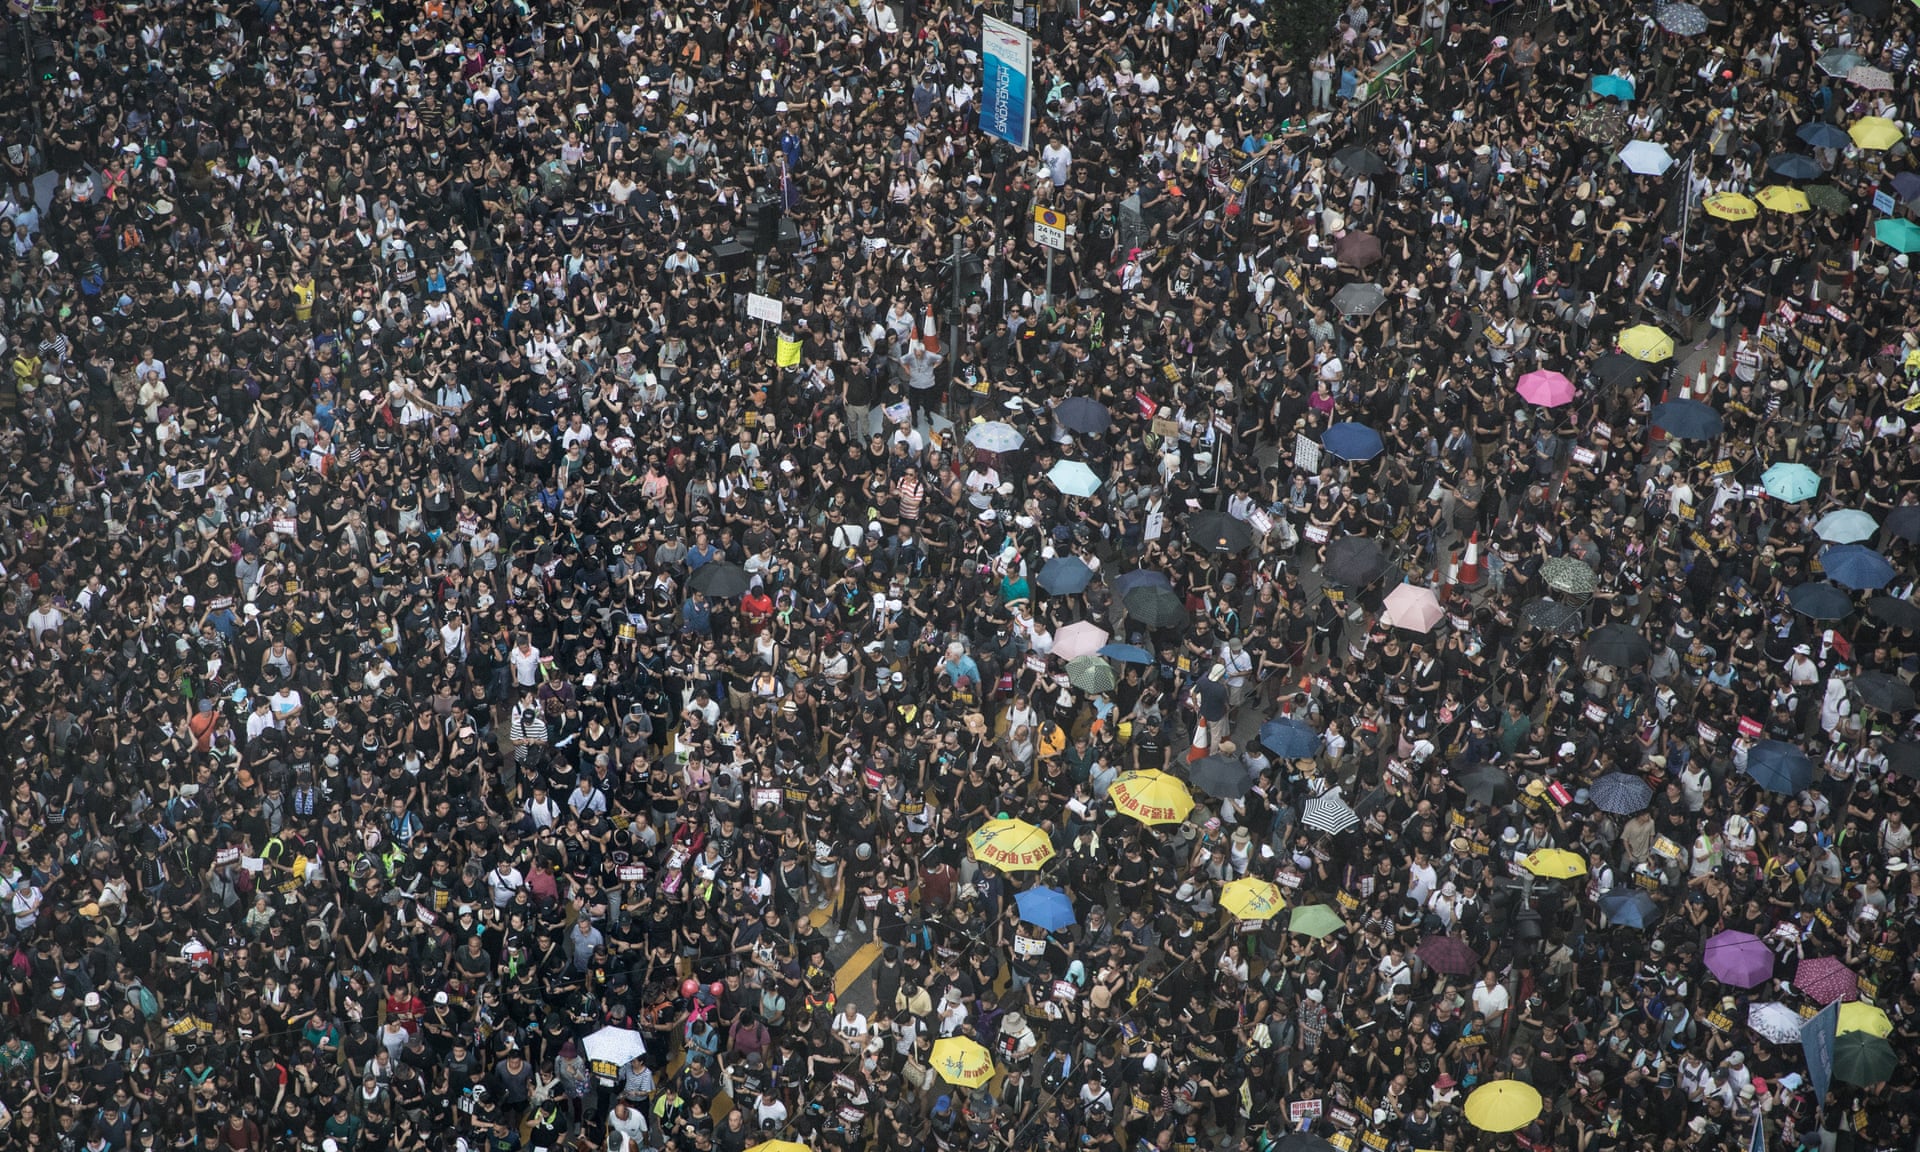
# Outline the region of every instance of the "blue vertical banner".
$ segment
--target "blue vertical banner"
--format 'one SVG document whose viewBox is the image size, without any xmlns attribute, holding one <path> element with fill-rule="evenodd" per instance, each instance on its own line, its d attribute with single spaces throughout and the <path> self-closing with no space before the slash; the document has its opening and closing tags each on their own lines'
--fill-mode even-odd
<svg viewBox="0 0 1920 1152">
<path fill-rule="evenodd" d="M 1021 149 L 1028 148 L 1031 105 L 1031 38 L 1027 32 L 1005 21 L 985 15 L 982 36 L 983 77 L 980 98 L 980 128 L 985 134 L 999 138 Z"/>
<path fill-rule="evenodd" d="M 1802 1024 L 1800 1037 L 1807 1063 L 1810 1081 L 1823 1102 L 1831 1083 L 1841 1000 L 1837 999 Z"/>
<path fill-rule="evenodd" d="M 1749 1143 L 1749 1152 L 1767 1152 L 1767 1145 L 1764 1113 L 1756 1108 L 1754 1114 L 1754 1121 Z"/>
</svg>

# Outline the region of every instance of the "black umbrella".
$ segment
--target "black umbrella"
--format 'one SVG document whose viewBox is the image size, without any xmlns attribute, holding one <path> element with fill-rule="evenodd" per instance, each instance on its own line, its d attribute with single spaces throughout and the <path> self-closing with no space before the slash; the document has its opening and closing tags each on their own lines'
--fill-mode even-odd
<svg viewBox="0 0 1920 1152">
<path fill-rule="evenodd" d="M 1633 628 L 1622 624 L 1608 624 L 1594 631 L 1588 638 L 1586 648 L 1588 656 L 1604 664 L 1619 668 L 1630 668 L 1650 661 L 1652 653 L 1651 646 L 1647 639 Z"/>
<path fill-rule="evenodd" d="M 1334 159 L 1350 172 L 1376 176 L 1384 174 L 1387 169 L 1385 161 L 1376 153 L 1368 149 L 1355 145 L 1337 151 L 1334 155 Z"/>
<path fill-rule="evenodd" d="M 688 581 L 689 588 L 719 599 L 731 599 L 745 594 L 751 586 L 751 578 L 741 567 L 727 561 L 710 561 L 694 571 Z"/>
<path fill-rule="evenodd" d="M 1622 353 L 1610 353 L 1599 358 L 1592 367 L 1591 373 L 1596 380 L 1607 385 L 1622 386 L 1649 378 L 1659 370 L 1654 366 Z"/>
<path fill-rule="evenodd" d="M 1882 531 L 1891 536 L 1913 541 L 1920 541 L 1920 505 L 1903 505 L 1896 508 L 1887 516 L 1882 525 Z"/>
<path fill-rule="evenodd" d="M 1798 585 L 1789 591 L 1788 598 L 1796 612 L 1815 620 L 1826 621 L 1840 621 L 1852 613 L 1852 602 L 1848 592 L 1836 585 L 1822 581 L 1812 581 Z"/>
<path fill-rule="evenodd" d="M 1244 551 L 1252 544 L 1252 529 L 1246 522 L 1218 511 L 1202 511 L 1190 515 L 1186 522 L 1186 536 L 1190 542 L 1211 552 L 1236 554 Z"/>
<path fill-rule="evenodd" d="M 1353 588 L 1363 587 L 1377 579 L 1386 570 L 1387 562 L 1382 546 L 1371 538 L 1354 536 L 1340 539 L 1328 546 L 1324 568 L 1325 578 L 1330 582 Z"/>
<path fill-rule="evenodd" d="M 1915 779 L 1920 779 L 1920 743 L 1902 742 L 1887 746 L 1884 750 L 1890 768 L 1901 775 Z"/>
<path fill-rule="evenodd" d="M 1684 398 L 1667 401 L 1656 406 L 1651 412 L 1651 423 L 1673 437 L 1683 440 L 1710 440 L 1719 436 L 1723 428 L 1722 418 L 1708 405 L 1698 401 Z"/>
<path fill-rule="evenodd" d="M 1245 764 L 1238 757 L 1216 756 L 1207 757 L 1193 764 L 1188 773 L 1191 785 L 1216 798 L 1238 798 L 1244 796 L 1252 786 L 1252 778 Z"/>
<path fill-rule="evenodd" d="M 1875 595 L 1868 601 L 1868 611 L 1871 616 L 1894 628 L 1911 630 L 1920 629 L 1920 607 L 1908 600 L 1888 595 Z"/>
<path fill-rule="evenodd" d="M 1851 691 L 1867 707 L 1890 714 L 1903 712 L 1914 708 L 1914 693 L 1910 685 L 1887 673 L 1875 671 L 1866 671 L 1854 678 L 1850 685 Z"/>
<path fill-rule="evenodd" d="M 1064 427 L 1075 434 L 1086 435 L 1101 435 L 1111 427 L 1112 417 L 1106 408 L 1097 401 L 1084 397 L 1070 397 L 1059 404 L 1053 411 L 1054 418 Z"/>
<path fill-rule="evenodd" d="M 1170 589 L 1149 585 L 1134 589 L 1124 597 L 1123 604 L 1129 617 L 1140 624 L 1150 628 L 1172 627 L 1185 624 L 1190 617 L 1181 599 Z"/>
<path fill-rule="evenodd" d="M 1511 802 L 1517 794 L 1513 781 L 1503 769 L 1492 765 L 1483 764 L 1468 769 L 1457 778 L 1469 798 L 1491 807 L 1501 807 Z"/>
<path fill-rule="evenodd" d="M 1582 614 L 1578 608 L 1546 597 L 1539 597 L 1527 601 L 1521 608 L 1521 617 L 1526 624 L 1551 634 L 1569 635 L 1582 630 Z"/>
</svg>

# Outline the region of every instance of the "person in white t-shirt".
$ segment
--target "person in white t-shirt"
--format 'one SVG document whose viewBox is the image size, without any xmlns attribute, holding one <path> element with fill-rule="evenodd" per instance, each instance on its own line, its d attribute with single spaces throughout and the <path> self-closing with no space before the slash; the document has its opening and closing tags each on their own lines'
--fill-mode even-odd
<svg viewBox="0 0 1920 1152">
<path fill-rule="evenodd" d="M 1490 1031 L 1499 1028 L 1510 1005 L 1510 994 L 1495 972 L 1488 969 L 1482 981 L 1474 986 L 1471 998 L 1474 1010 L 1484 1017 Z"/>
</svg>

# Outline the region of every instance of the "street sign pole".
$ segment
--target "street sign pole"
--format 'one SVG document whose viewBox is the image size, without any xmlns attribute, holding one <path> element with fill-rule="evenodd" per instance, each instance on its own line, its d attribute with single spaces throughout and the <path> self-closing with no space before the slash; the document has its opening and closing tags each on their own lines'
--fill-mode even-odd
<svg viewBox="0 0 1920 1152">
<path fill-rule="evenodd" d="M 1066 249 L 1067 221 L 1063 213 L 1043 206 L 1036 206 L 1033 210 L 1033 240 L 1045 248 L 1047 254 L 1046 281 L 1041 294 L 1042 307 L 1050 305 L 1055 254 Z"/>
</svg>

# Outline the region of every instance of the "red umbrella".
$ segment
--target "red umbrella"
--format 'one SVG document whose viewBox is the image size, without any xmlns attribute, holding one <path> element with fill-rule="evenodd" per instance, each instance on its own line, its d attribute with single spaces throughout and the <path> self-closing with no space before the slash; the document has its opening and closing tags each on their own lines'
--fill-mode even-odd
<svg viewBox="0 0 1920 1152">
<path fill-rule="evenodd" d="M 1444 974 L 1455 976 L 1467 976 L 1479 971 L 1479 956 L 1465 943 L 1453 936 L 1427 936 L 1417 948 L 1417 954 L 1428 967 Z"/>
<path fill-rule="evenodd" d="M 1792 984 L 1812 999 L 1823 1005 L 1839 1000 L 1858 1000 L 1858 976 L 1838 958 L 1829 956 L 1803 960 L 1797 967 Z"/>
</svg>

